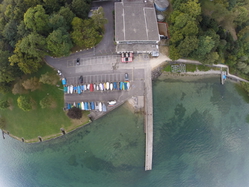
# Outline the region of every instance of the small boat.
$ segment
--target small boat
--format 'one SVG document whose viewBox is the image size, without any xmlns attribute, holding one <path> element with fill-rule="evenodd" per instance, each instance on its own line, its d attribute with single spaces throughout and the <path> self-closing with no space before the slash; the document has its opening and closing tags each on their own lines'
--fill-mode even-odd
<svg viewBox="0 0 249 187">
<path fill-rule="evenodd" d="M 90 102 L 86 102 L 88 103 L 88 110 L 91 110 L 91 106 Z"/>
<path fill-rule="evenodd" d="M 107 83 L 102 84 L 104 85 L 104 90 L 106 90 L 107 89 L 106 84 Z"/>
<path fill-rule="evenodd" d="M 81 109 L 84 110 L 85 110 L 85 107 L 84 102 L 81 102 Z"/>
<path fill-rule="evenodd" d="M 126 83 L 122 82 L 122 90 L 125 90 L 125 84 Z"/>
<path fill-rule="evenodd" d="M 110 85 L 109 82 L 106 82 L 106 90 L 109 90 L 110 89 Z"/>
<path fill-rule="evenodd" d="M 82 85 L 84 86 L 84 91 L 88 90 L 87 89 L 87 86 L 86 85 Z"/>
<path fill-rule="evenodd" d="M 76 103 L 74 101 L 73 106 L 76 107 Z"/>
<path fill-rule="evenodd" d="M 73 93 L 76 93 L 77 91 L 77 86 L 74 86 L 73 89 Z"/>
<path fill-rule="evenodd" d="M 127 88 L 129 91 L 130 87 L 130 82 L 127 82 Z"/>
<path fill-rule="evenodd" d="M 70 92 L 70 86 L 67 86 L 67 94 L 71 93 Z"/>
<path fill-rule="evenodd" d="M 78 84 L 77 89 L 78 94 L 81 94 L 81 88 Z"/>
<path fill-rule="evenodd" d="M 94 102 L 91 102 L 91 110 L 95 110 L 95 107 Z"/>
<path fill-rule="evenodd" d="M 88 110 L 88 106 L 87 102 L 84 102 L 84 109 L 87 110 Z"/>
<path fill-rule="evenodd" d="M 67 86 L 64 86 L 64 93 L 67 93 Z"/>
<path fill-rule="evenodd" d="M 124 90 L 127 90 L 127 82 L 124 82 Z"/>
<path fill-rule="evenodd" d="M 110 83 L 110 90 L 113 90 L 113 83 Z"/>
<path fill-rule="evenodd" d="M 122 82 L 119 82 L 119 90 L 122 90 Z"/>
<path fill-rule="evenodd" d="M 62 78 L 62 85 L 66 85 L 67 83 L 66 79 L 64 78 Z"/>
<path fill-rule="evenodd" d="M 95 102 L 95 110 L 98 110 L 98 104 L 99 103 Z"/>
<path fill-rule="evenodd" d="M 102 92 L 103 89 L 103 87 L 102 83 L 99 83 L 99 88 Z"/>
<path fill-rule="evenodd" d="M 96 84 L 94 82 L 94 87 L 93 87 L 95 91 L 96 89 Z"/>
<path fill-rule="evenodd" d="M 102 104 L 103 103 L 99 102 L 98 107 L 99 111 L 102 112 Z"/>
<path fill-rule="evenodd" d="M 116 104 L 116 100 L 111 100 L 113 101 L 108 101 L 108 105 L 109 104 L 108 106 L 113 106 Z"/>
<path fill-rule="evenodd" d="M 92 83 L 90 85 L 90 91 L 93 92 L 94 91 L 94 87 Z"/>
<path fill-rule="evenodd" d="M 87 90 L 91 89 L 90 88 L 90 84 L 87 85 Z"/>
<path fill-rule="evenodd" d="M 74 88 L 72 84 L 70 87 L 70 91 L 71 95 L 73 92 L 73 88 Z"/>
<path fill-rule="evenodd" d="M 71 104 L 67 103 L 67 109 L 70 109 L 71 108 Z"/>
<path fill-rule="evenodd" d="M 107 111 L 107 108 L 105 104 L 103 103 L 102 109 L 104 113 L 105 112 Z"/>
<path fill-rule="evenodd" d="M 97 83 L 96 88 L 97 92 L 99 89 L 99 85 Z"/>
<path fill-rule="evenodd" d="M 116 91 L 117 89 L 117 82 L 114 82 L 113 85 L 113 87 Z"/>
<path fill-rule="evenodd" d="M 81 109 L 81 103 L 77 103 L 77 108 Z"/>
<path fill-rule="evenodd" d="M 84 85 L 81 85 L 81 90 L 83 93 L 84 89 Z"/>
</svg>

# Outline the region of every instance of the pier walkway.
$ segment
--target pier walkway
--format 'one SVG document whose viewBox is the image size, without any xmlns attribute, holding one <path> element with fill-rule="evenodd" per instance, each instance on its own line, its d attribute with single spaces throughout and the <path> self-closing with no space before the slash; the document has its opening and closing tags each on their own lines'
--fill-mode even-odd
<svg viewBox="0 0 249 187">
<path fill-rule="evenodd" d="M 145 160 L 145 171 L 150 170 L 152 170 L 152 164 L 153 146 L 153 102 L 152 87 L 151 72 L 151 68 L 150 63 L 146 63 L 145 72 L 145 125 L 146 141 Z"/>
</svg>

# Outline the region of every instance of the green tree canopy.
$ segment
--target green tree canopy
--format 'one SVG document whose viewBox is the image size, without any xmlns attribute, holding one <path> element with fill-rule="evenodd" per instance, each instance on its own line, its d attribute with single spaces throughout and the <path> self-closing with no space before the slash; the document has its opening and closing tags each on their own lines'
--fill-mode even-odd
<svg viewBox="0 0 249 187">
<path fill-rule="evenodd" d="M 70 49 L 73 47 L 70 35 L 63 29 L 65 28 L 60 28 L 56 30 L 55 30 L 48 36 L 46 40 L 47 42 L 47 46 L 48 50 L 50 50 L 52 54 L 53 55 L 58 57 L 63 56 L 68 56 L 70 53 Z"/>
<path fill-rule="evenodd" d="M 10 105 L 8 101 L 6 100 L 0 100 L 0 109 L 3 110 L 7 109 Z"/>
<path fill-rule="evenodd" d="M 18 107 L 24 111 L 30 111 L 32 109 L 31 98 L 27 96 L 19 96 L 17 100 Z"/>
<path fill-rule="evenodd" d="M 71 8 L 72 6 L 72 10 L 76 15 L 78 17 L 84 19 L 88 17 L 88 13 L 90 9 L 90 5 L 87 1 L 81 0 L 73 0 L 72 3 Z"/>
<path fill-rule="evenodd" d="M 35 31 L 41 34 L 45 34 L 47 33 L 49 29 L 48 24 L 48 20 L 49 14 L 48 16 L 45 12 L 45 10 L 42 5 L 37 5 L 36 7 L 32 8 L 32 7 L 28 9 L 26 13 L 24 15 L 24 22 L 27 28 L 32 29 L 30 30 Z"/>
<path fill-rule="evenodd" d="M 97 8 L 99 9 L 93 11 L 92 13 L 92 17 L 91 17 L 95 26 L 97 29 L 101 29 L 102 32 L 104 29 L 104 25 L 107 24 L 108 20 L 105 18 L 104 11 L 102 7 Z"/>
<path fill-rule="evenodd" d="M 63 16 L 64 20 L 66 21 L 67 25 L 70 25 L 71 26 L 72 21 L 75 16 L 75 15 L 71 10 L 69 7 L 61 7 L 58 13 L 59 15 Z"/>
<path fill-rule="evenodd" d="M 49 27 L 53 29 L 54 30 L 55 30 L 61 27 L 65 29 L 66 30 L 70 29 L 69 28 L 66 21 L 62 15 L 58 14 L 52 14 L 49 18 Z"/>
</svg>

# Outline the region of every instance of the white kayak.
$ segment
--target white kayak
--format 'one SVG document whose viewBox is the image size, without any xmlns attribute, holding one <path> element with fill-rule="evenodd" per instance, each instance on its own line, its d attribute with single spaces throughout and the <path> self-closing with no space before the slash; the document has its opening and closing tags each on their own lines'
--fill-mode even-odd
<svg viewBox="0 0 249 187">
<path fill-rule="evenodd" d="M 98 110 L 99 106 L 98 108 L 98 104 L 99 103 L 95 102 L 95 110 Z"/>
<path fill-rule="evenodd" d="M 70 91 L 70 86 L 68 86 L 67 88 L 67 92 L 69 95 Z"/>
<path fill-rule="evenodd" d="M 96 89 L 98 92 L 99 89 L 99 85 L 97 84 Z"/>
<path fill-rule="evenodd" d="M 127 82 L 127 89 L 131 88 L 130 87 L 130 82 Z"/>
<path fill-rule="evenodd" d="M 108 101 L 109 106 L 112 106 L 116 104 L 116 100 L 112 100 L 114 101 Z"/>
<path fill-rule="evenodd" d="M 76 107 L 76 103 L 74 102 L 73 106 Z"/>
<path fill-rule="evenodd" d="M 96 84 L 94 82 L 94 86 L 93 87 L 95 91 L 96 89 Z"/>
<path fill-rule="evenodd" d="M 87 90 L 91 89 L 90 88 L 90 84 L 87 85 Z"/>
<path fill-rule="evenodd" d="M 102 83 L 100 83 L 99 87 L 100 85 L 100 90 L 103 91 L 104 89 L 104 87 Z"/>
<path fill-rule="evenodd" d="M 84 110 L 84 104 L 85 103 L 81 102 L 81 109 Z"/>
<path fill-rule="evenodd" d="M 103 103 L 99 102 L 98 107 L 99 111 L 102 112 L 102 104 Z"/>
<path fill-rule="evenodd" d="M 113 90 L 113 83 L 110 83 L 110 90 Z"/>
<path fill-rule="evenodd" d="M 88 90 L 87 89 L 87 86 L 85 84 L 84 86 L 84 91 Z"/>
<path fill-rule="evenodd" d="M 110 85 L 109 82 L 106 82 L 106 90 L 109 90 L 110 89 Z"/>
<path fill-rule="evenodd" d="M 70 92 L 72 95 L 73 91 L 73 85 L 71 85 L 70 88 Z"/>
</svg>

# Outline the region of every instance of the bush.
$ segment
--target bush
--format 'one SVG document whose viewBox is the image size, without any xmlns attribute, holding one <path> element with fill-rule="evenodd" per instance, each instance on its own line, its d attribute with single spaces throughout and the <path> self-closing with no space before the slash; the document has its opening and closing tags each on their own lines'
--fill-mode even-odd
<svg viewBox="0 0 249 187">
<path fill-rule="evenodd" d="M 29 91 L 25 89 L 22 84 L 22 80 L 19 80 L 19 81 L 15 83 L 13 87 L 12 92 L 14 95 L 19 94 L 27 94 L 28 92 Z"/>
<path fill-rule="evenodd" d="M 6 94 L 5 93 L 11 92 L 11 83 L 3 82 L 1 82 L 0 85 L 0 93 Z"/>
<path fill-rule="evenodd" d="M 26 96 L 19 96 L 17 100 L 18 107 L 23 110 L 26 111 L 30 111 L 32 109 L 31 98 Z"/>
<path fill-rule="evenodd" d="M 52 102 L 52 98 L 49 96 L 44 97 L 41 101 L 40 99 L 40 104 L 41 108 L 47 108 L 51 106 Z"/>
<path fill-rule="evenodd" d="M 74 107 L 70 109 L 69 109 L 67 114 L 69 118 L 75 119 L 79 119 L 82 118 L 82 113 L 81 109 Z"/>
<path fill-rule="evenodd" d="M 0 100 L 0 109 L 4 110 L 5 109 L 9 107 L 10 105 L 8 101 L 6 100 Z"/>
<path fill-rule="evenodd" d="M 59 77 L 54 73 L 50 73 L 46 72 L 45 74 L 42 74 L 39 81 L 45 84 L 56 85 L 58 83 L 59 79 Z"/>
<path fill-rule="evenodd" d="M 35 91 L 35 90 L 40 88 L 41 87 L 41 83 L 40 83 L 38 78 L 36 77 L 31 77 L 33 78 L 28 79 L 22 83 L 23 87 L 26 89 L 30 89 L 31 91 Z"/>
</svg>

